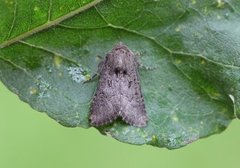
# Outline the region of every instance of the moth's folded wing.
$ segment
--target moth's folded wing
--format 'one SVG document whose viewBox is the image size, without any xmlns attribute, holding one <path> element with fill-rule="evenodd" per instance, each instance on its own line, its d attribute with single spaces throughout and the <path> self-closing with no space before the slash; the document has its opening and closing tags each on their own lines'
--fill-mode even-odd
<svg viewBox="0 0 240 168">
<path fill-rule="evenodd" d="M 99 126 L 111 123 L 111 122 L 117 118 L 117 115 L 115 111 L 114 113 L 114 108 L 111 102 L 105 97 L 107 96 L 102 95 L 101 96 L 97 96 L 93 101 L 92 107 L 90 115 L 90 122 L 92 126 Z"/>
<path fill-rule="evenodd" d="M 131 125 L 138 127 L 143 127 L 147 125 L 148 118 L 147 117 L 144 104 L 143 99 L 142 97 L 137 98 L 130 101 L 129 100 L 126 96 L 125 98 L 121 99 L 123 100 L 123 104 L 125 104 L 125 106 L 123 110 L 121 111 L 120 115 L 125 122 Z"/>
</svg>

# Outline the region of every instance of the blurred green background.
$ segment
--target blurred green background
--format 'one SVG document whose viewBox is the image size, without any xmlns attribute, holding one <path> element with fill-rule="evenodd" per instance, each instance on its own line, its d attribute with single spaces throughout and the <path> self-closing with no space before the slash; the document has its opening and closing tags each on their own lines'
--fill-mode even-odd
<svg viewBox="0 0 240 168">
<path fill-rule="evenodd" d="M 211 136 L 193 143 L 177 150 L 169 150 L 145 145 L 143 146 L 137 146 L 121 143 L 111 138 L 103 136 L 95 129 L 71 128 L 67 128 L 62 126 L 42 113 L 37 112 L 30 108 L 27 104 L 20 101 L 16 95 L 7 90 L 5 86 L 0 81 L 0 168 L 75 168 L 79 167 L 94 168 L 108 168 L 112 167 L 117 168 L 147 168 L 145 167 L 156 168 L 164 167 L 171 168 L 186 168 L 191 167 L 198 168 L 211 168 L 215 167 L 222 168 L 240 168 L 238 163 L 240 148 L 240 136 L 239 132 L 240 128 L 240 121 L 234 120 L 227 129 L 221 134 Z"/>
</svg>

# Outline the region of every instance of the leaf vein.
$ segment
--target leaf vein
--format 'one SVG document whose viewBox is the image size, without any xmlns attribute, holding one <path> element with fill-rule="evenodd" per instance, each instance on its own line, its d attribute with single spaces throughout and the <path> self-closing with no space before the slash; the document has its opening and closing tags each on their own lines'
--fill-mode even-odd
<svg viewBox="0 0 240 168">
<path fill-rule="evenodd" d="M 26 38 L 36 33 L 46 29 L 50 27 L 54 26 L 67 19 L 75 15 L 88 9 L 93 6 L 102 1 L 103 0 L 95 0 L 90 3 L 73 11 L 72 11 L 67 14 L 52 21 L 46 23 L 42 25 L 32 29 L 31 31 L 28 31 L 17 36 L 0 44 L 0 49 L 3 48 L 4 48 L 25 38 Z"/>
<path fill-rule="evenodd" d="M 7 38 L 10 38 L 11 35 L 14 27 L 15 25 L 16 18 L 17 8 L 17 0 L 15 0 L 14 9 L 13 14 L 13 18 L 10 29 L 8 33 Z"/>
</svg>

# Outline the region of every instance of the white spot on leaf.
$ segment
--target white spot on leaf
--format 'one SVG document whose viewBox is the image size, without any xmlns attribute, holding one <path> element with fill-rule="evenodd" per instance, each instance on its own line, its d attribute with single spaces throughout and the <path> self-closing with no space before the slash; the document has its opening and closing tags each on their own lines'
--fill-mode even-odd
<svg viewBox="0 0 240 168">
<path fill-rule="evenodd" d="M 80 83 L 87 80 L 88 79 L 88 75 L 84 75 L 86 72 L 83 68 L 79 66 L 80 67 L 70 67 L 66 70 L 68 70 L 69 75 L 71 75 L 72 80 L 76 82 L 76 83 Z"/>
<path fill-rule="evenodd" d="M 37 79 L 36 82 L 35 82 L 38 88 L 38 97 L 41 98 L 49 97 L 50 96 L 48 92 L 48 90 L 52 88 L 42 77 L 40 74 L 38 77 L 37 75 Z"/>
</svg>

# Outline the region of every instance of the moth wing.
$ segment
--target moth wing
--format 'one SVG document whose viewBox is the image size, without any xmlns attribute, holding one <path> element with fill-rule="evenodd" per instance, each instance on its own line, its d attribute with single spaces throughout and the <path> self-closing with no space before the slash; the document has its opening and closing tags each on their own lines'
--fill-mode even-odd
<svg viewBox="0 0 240 168">
<path fill-rule="evenodd" d="M 133 75 L 133 79 L 136 79 L 131 82 L 136 82 L 133 84 L 129 85 L 130 83 L 128 82 L 129 84 L 124 84 L 122 87 L 122 105 L 124 105 L 124 107 L 120 113 L 120 115 L 124 121 L 131 125 L 138 127 L 143 127 L 147 125 L 148 117 L 147 118 L 144 102 L 142 95 L 141 90 L 139 83 L 137 74 Z"/>
<path fill-rule="evenodd" d="M 124 109 L 120 114 L 123 120 L 127 123 L 134 126 L 139 127 L 143 127 L 147 125 L 147 120 L 148 120 L 144 106 L 140 103 L 134 100 L 130 101 L 132 102 L 126 101 L 126 105 Z"/>
<path fill-rule="evenodd" d="M 109 124 L 110 123 L 118 117 L 114 111 L 114 107 L 111 102 L 106 97 L 106 95 L 102 94 L 98 96 L 97 95 L 97 99 L 93 101 L 90 117 L 90 122 L 92 126 L 100 126 L 105 124 Z"/>
</svg>

